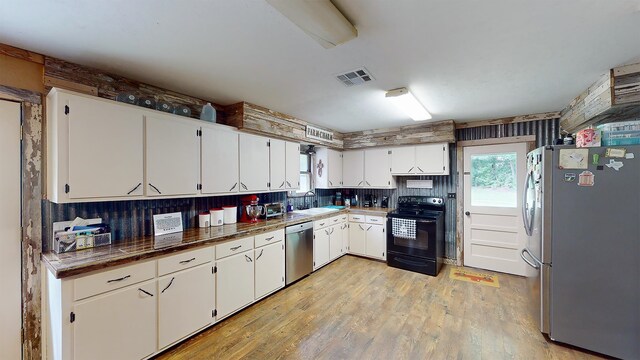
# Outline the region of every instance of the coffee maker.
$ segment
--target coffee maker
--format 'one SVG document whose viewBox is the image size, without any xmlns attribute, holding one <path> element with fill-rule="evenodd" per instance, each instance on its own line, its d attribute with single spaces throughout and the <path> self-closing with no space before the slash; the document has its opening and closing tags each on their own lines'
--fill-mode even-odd
<svg viewBox="0 0 640 360">
<path fill-rule="evenodd" d="M 364 202 L 363 206 L 366 207 L 377 207 L 377 196 L 376 196 L 372 194 L 365 194 L 364 198 Z"/>
<path fill-rule="evenodd" d="M 241 211 L 242 213 L 240 221 L 247 223 L 253 223 L 257 222 L 258 217 L 264 214 L 265 210 L 263 205 L 258 205 L 259 199 L 257 195 L 250 195 L 241 197 L 241 204 L 242 202 Z"/>
</svg>

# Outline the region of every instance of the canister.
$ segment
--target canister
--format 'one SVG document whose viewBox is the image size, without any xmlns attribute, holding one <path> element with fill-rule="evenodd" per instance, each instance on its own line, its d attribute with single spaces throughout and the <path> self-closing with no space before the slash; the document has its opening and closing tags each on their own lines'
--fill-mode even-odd
<svg viewBox="0 0 640 360">
<path fill-rule="evenodd" d="M 211 221 L 210 224 L 212 226 L 220 226 L 224 224 L 224 210 L 222 209 L 211 209 L 210 212 Z"/>
</svg>

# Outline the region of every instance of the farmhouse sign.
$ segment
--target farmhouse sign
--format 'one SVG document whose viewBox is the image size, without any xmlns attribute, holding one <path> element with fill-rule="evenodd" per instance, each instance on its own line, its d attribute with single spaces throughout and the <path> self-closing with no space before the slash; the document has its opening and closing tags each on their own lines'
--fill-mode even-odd
<svg viewBox="0 0 640 360">
<path fill-rule="evenodd" d="M 333 141 L 333 132 L 327 131 L 322 129 L 307 125 L 306 128 L 306 137 L 316 139 L 329 141 Z"/>
</svg>

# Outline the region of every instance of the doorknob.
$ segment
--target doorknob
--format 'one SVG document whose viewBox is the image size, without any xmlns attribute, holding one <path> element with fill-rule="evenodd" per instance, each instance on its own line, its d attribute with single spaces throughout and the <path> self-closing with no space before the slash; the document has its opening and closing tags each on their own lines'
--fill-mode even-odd
<svg viewBox="0 0 640 360">
<path fill-rule="evenodd" d="M 470 212 L 468 211 L 466 211 L 465 214 L 466 216 L 470 216 Z"/>
</svg>

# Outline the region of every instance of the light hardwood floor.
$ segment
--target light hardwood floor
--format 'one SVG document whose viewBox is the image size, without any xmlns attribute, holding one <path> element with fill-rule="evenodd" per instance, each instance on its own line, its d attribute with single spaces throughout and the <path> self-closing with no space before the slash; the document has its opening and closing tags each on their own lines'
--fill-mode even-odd
<svg viewBox="0 0 640 360">
<path fill-rule="evenodd" d="M 437 278 L 392 268 L 383 263 L 346 255 L 306 278 L 221 322 L 199 335 L 160 355 L 161 359 L 374 359 L 596 359 L 596 356 L 571 348 L 547 342 L 537 329 L 526 309 L 527 301 L 525 278 L 499 274 L 500 288 L 449 279 L 449 266 L 444 267 Z"/>
</svg>

